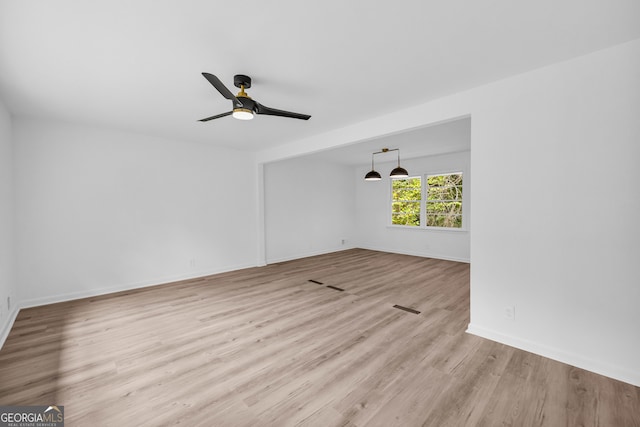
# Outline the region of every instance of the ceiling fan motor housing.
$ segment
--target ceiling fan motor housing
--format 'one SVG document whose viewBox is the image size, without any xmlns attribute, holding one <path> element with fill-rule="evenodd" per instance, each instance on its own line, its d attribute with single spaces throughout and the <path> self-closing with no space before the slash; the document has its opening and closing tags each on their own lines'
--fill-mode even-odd
<svg viewBox="0 0 640 427">
<path fill-rule="evenodd" d="M 251 78 L 248 76 L 239 74 L 234 76 L 234 85 L 240 89 L 243 85 L 245 89 L 247 89 L 251 87 Z"/>
<path fill-rule="evenodd" d="M 238 97 L 238 99 L 242 102 L 242 106 L 241 109 L 253 111 L 254 113 L 257 112 L 257 107 L 255 101 L 248 97 Z"/>
</svg>

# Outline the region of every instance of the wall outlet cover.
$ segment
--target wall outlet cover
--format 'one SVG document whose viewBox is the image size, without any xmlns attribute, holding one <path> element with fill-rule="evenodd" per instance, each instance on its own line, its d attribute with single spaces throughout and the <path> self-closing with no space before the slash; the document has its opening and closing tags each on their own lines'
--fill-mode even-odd
<svg viewBox="0 0 640 427">
<path fill-rule="evenodd" d="M 511 320 L 515 320 L 515 307 L 513 306 L 508 306 L 504 308 L 504 317 L 507 319 Z"/>
</svg>

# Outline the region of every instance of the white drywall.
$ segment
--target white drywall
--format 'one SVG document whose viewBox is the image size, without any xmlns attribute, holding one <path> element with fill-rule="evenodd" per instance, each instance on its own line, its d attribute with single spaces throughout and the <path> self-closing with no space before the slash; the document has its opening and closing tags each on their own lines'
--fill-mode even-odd
<svg viewBox="0 0 640 427">
<path fill-rule="evenodd" d="M 471 321 L 468 331 L 640 386 L 640 309 L 640 281 L 636 263 L 640 249 L 640 199 L 638 195 L 640 144 L 640 40 L 637 40 L 364 122 L 258 154 L 259 161 L 270 161 L 361 141 L 377 135 L 387 135 L 457 117 L 471 116 L 472 217 L 471 250 Z M 506 319 L 505 308 L 515 307 L 515 319 Z"/>
<path fill-rule="evenodd" d="M 264 166 L 266 259 L 270 263 L 340 250 L 353 247 L 355 198 L 352 167 L 300 158 L 271 163 Z"/>
<path fill-rule="evenodd" d="M 17 287 L 15 275 L 14 240 L 14 204 L 13 171 L 12 124 L 9 112 L 0 99 L 0 348 L 8 334 L 14 318 L 17 313 L 16 291 Z M 10 309 L 6 298 L 11 298 L 12 302 Z"/>
<path fill-rule="evenodd" d="M 250 154 L 199 144 L 68 124 L 25 119 L 14 120 L 17 224 L 16 254 L 20 296 L 24 305 L 33 305 L 142 286 L 257 265 L 255 162 Z"/>
<path fill-rule="evenodd" d="M 400 164 L 408 170 L 411 176 L 452 172 L 463 172 L 464 185 L 463 198 L 463 230 L 444 230 L 390 226 L 390 180 L 387 176 L 398 163 L 376 163 L 375 168 L 384 178 L 379 181 L 366 181 L 362 178 L 372 168 L 369 166 L 356 168 L 355 175 L 356 199 L 356 245 L 362 248 L 466 262 L 470 261 L 470 199 L 471 177 L 469 164 L 470 156 L 468 151 L 448 155 L 432 156 L 403 160 Z"/>
<path fill-rule="evenodd" d="M 640 41 L 636 41 L 477 89 L 473 96 L 477 101 L 472 118 L 473 213 L 471 293 L 471 332 L 537 352 L 640 385 L 640 277 L 637 266 L 640 249 L 640 202 L 638 187 L 640 180 Z M 515 306 L 515 320 L 505 318 L 505 308 Z"/>
</svg>

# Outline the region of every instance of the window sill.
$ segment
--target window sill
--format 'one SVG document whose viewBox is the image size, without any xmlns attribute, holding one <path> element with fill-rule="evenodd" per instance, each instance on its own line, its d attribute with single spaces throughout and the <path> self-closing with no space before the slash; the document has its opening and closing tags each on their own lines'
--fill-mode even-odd
<svg viewBox="0 0 640 427">
<path fill-rule="evenodd" d="M 387 225 L 386 228 L 391 229 L 398 229 L 415 230 L 424 231 L 447 232 L 452 232 L 456 233 L 463 232 L 468 232 L 468 228 L 456 228 L 434 227 L 413 226 L 395 225 Z"/>
</svg>

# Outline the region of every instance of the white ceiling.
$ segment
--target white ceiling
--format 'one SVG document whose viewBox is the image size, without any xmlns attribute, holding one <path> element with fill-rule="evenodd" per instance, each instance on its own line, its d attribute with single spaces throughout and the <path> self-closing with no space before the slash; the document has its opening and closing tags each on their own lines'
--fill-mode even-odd
<svg viewBox="0 0 640 427">
<path fill-rule="evenodd" d="M 465 1 L 399 0 L 384 2 L 331 0 L 315 1 L 288 0 L 231 2 L 195 0 L 171 1 L 151 0 L 0 0 L 0 97 L 13 114 L 102 126 L 253 151 L 267 149 L 533 69 L 640 37 L 640 3 L 636 0 L 550 0 L 524 1 L 505 0 Z M 248 92 L 253 98 L 270 107 L 311 114 L 310 121 L 261 116 L 248 123 L 227 117 L 201 124 L 198 119 L 230 110 L 231 105 L 200 74 L 204 71 L 217 75 L 232 90 L 233 74 L 249 74 L 254 84 Z"/>
</svg>

